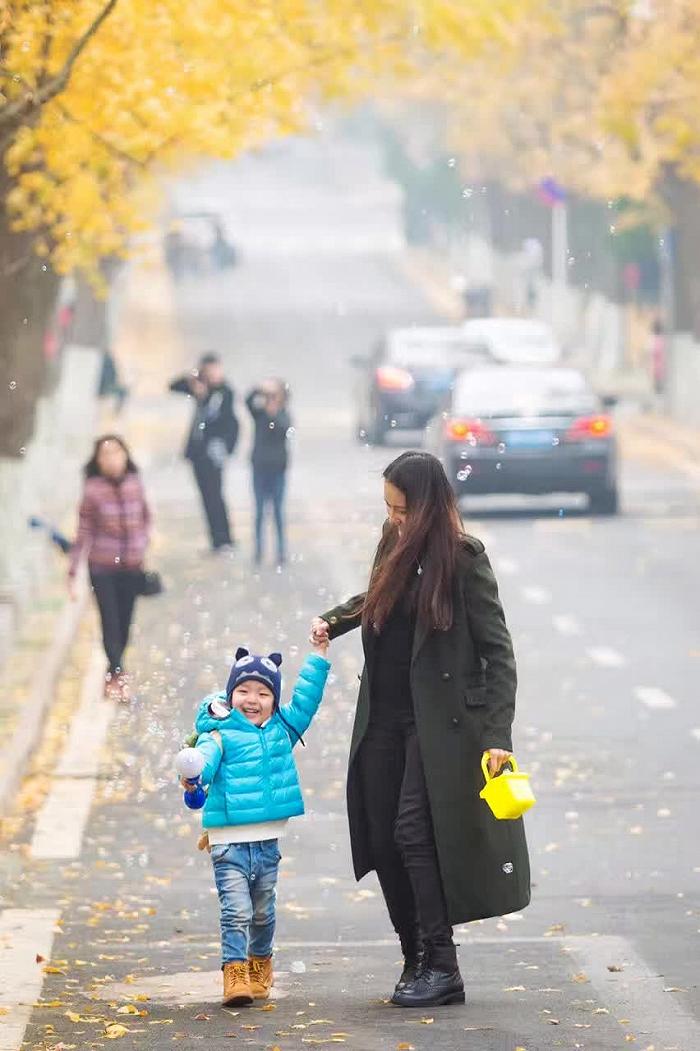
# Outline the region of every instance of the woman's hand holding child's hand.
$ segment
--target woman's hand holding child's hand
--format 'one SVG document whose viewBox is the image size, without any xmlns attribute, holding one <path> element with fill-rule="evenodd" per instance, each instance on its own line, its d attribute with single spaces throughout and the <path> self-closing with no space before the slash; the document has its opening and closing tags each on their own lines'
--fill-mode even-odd
<svg viewBox="0 0 700 1051">
<path fill-rule="evenodd" d="M 312 622 L 311 627 L 311 631 L 309 639 L 314 649 L 319 645 L 325 645 L 324 656 L 327 651 L 329 640 L 329 626 L 326 621 L 319 617 L 315 617 Z"/>
<path fill-rule="evenodd" d="M 312 633 L 312 635 L 310 639 L 313 652 L 318 654 L 325 658 L 327 655 L 329 647 L 329 639 L 327 634 L 323 635 L 321 634 L 317 635 Z"/>
</svg>

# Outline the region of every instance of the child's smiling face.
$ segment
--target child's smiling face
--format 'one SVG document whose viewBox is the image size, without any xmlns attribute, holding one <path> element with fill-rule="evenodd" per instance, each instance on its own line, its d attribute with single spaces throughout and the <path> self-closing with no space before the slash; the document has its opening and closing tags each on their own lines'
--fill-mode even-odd
<svg viewBox="0 0 700 1051">
<path fill-rule="evenodd" d="M 274 704 L 274 696 L 271 690 L 261 682 L 250 680 L 239 684 L 231 693 L 231 707 L 241 712 L 246 718 L 257 726 L 261 725 L 271 717 Z"/>
</svg>

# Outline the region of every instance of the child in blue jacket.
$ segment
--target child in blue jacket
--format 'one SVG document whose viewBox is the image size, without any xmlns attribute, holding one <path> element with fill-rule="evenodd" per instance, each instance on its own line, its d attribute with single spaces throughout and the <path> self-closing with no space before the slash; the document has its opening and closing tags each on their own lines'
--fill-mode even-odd
<svg viewBox="0 0 700 1051">
<path fill-rule="evenodd" d="M 264 658 L 239 648 L 224 692 L 206 697 L 196 715 L 197 747 L 206 760 L 201 778 L 208 791 L 203 816 L 220 904 L 224 1005 L 244 1006 L 268 997 L 273 981 L 272 958 L 278 866 L 281 856 L 277 845 L 289 818 L 304 813 L 304 804 L 292 750 L 310 724 L 319 707 L 330 668 L 326 656 L 328 642 L 312 646 L 314 651 L 304 662 L 289 705 L 280 706 L 282 656 L 275 652 Z M 193 787 L 183 780 L 186 791 Z"/>
</svg>

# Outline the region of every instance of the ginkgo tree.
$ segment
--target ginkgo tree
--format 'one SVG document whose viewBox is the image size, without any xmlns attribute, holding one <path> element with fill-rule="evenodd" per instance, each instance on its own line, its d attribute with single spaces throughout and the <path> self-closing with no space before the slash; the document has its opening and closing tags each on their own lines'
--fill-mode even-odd
<svg viewBox="0 0 700 1051">
<path fill-rule="evenodd" d="M 695 0 L 611 0 L 599 3 L 582 0 L 544 0 L 537 4 L 537 15 L 521 26 L 521 46 L 504 64 L 501 49 L 488 44 L 471 63 L 427 63 L 410 85 L 411 96 L 443 101 L 450 149 L 460 156 L 465 176 L 493 178 L 520 192 L 549 175 L 580 196 L 607 201 L 623 198 L 628 205 L 626 216 L 661 230 L 670 225 L 674 230 L 676 325 L 700 335 L 700 271 L 697 246 L 700 240 L 700 7 Z"/>
<path fill-rule="evenodd" d="M 261 0 L 80 0 L 0 0 L 0 146 L 5 156 L 0 181 L 0 338 L 5 371 L 17 383 L 11 405 L 0 424 L 0 453 L 14 455 L 26 433 L 41 366 L 40 336 L 54 297 L 58 275 L 78 270 L 97 277 L 99 260 L 124 252 L 131 236 L 145 221 L 143 189 L 151 175 L 195 157 L 230 158 L 269 139 L 304 128 L 310 107 L 326 99 L 359 98 L 375 90 L 378 78 L 410 78 L 427 53 L 458 64 L 471 60 L 487 40 L 504 49 L 517 47 L 517 25 L 527 17 L 529 3 L 517 0 Z"/>
</svg>

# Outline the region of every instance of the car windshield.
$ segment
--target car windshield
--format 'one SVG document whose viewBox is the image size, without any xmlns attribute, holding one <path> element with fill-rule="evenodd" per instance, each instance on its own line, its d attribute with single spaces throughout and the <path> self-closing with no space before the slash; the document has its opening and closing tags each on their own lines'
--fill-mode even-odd
<svg viewBox="0 0 700 1051">
<path fill-rule="evenodd" d="M 428 332 L 418 330 L 391 334 L 388 342 L 386 360 L 390 364 L 406 368 L 419 369 L 454 370 L 473 366 L 480 361 L 480 349 L 479 344 L 458 330 L 443 332 Z"/>
<path fill-rule="evenodd" d="M 594 412 L 598 407 L 598 400 L 582 375 L 572 370 L 520 370 L 498 368 L 486 370 L 477 370 L 460 378 L 454 392 L 453 407 L 454 414 L 482 416 L 534 416 Z"/>
</svg>

